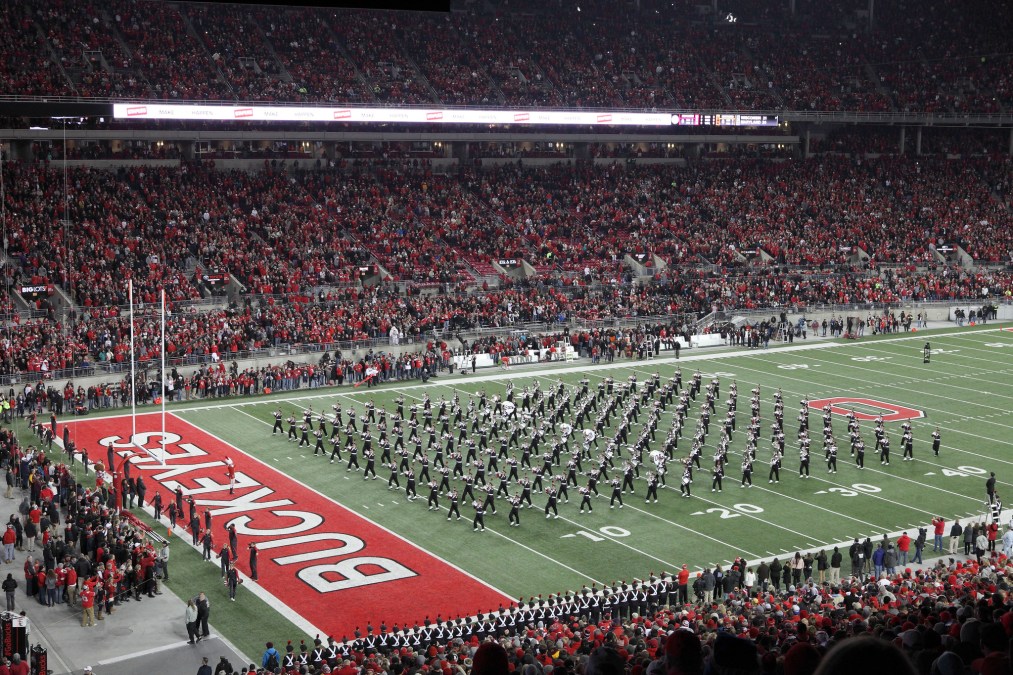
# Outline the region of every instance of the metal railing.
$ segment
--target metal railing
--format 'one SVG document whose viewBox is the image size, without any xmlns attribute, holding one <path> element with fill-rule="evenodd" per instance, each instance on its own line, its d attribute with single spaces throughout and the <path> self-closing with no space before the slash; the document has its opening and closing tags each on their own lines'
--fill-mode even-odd
<svg viewBox="0 0 1013 675">
<path fill-rule="evenodd" d="M 948 308 L 955 305 L 967 305 L 978 307 L 990 302 L 995 305 L 1008 304 L 1009 299 L 999 296 L 917 301 L 913 300 L 901 300 L 894 302 L 881 302 L 834 304 L 830 303 L 824 304 L 819 303 L 755 309 L 746 309 L 728 308 L 713 312 L 700 321 L 700 328 L 704 329 L 711 325 L 740 317 L 752 323 L 779 316 L 782 311 L 797 318 L 810 314 L 821 314 L 830 313 L 842 316 L 857 315 L 864 317 L 871 313 L 877 315 L 887 312 Z"/>
</svg>

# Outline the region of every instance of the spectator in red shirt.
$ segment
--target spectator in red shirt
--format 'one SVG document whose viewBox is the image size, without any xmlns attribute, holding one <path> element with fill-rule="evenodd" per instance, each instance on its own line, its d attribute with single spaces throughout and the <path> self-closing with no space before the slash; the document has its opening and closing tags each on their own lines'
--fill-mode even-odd
<svg viewBox="0 0 1013 675">
<path fill-rule="evenodd" d="M 21 658 L 21 657 L 18 653 L 14 653 L 12 657 L 10 668 L 11 675 L 29 675 L 29 664 Z"/>
<path fill-rule="evenodd" d="M 13 524 L 8 524 L 2 539 L 4 547 L 4 564 L 14 562 L 16 537 L 16 533 Z"/>
<path fill-rule="evenodd" d="M 904 567 L 907 563 L 908 554 L 912 540 L 905 531 L 899 538 L 897 543 L 897 547 L 900 554 L 900 565 Z"/>
</svg>

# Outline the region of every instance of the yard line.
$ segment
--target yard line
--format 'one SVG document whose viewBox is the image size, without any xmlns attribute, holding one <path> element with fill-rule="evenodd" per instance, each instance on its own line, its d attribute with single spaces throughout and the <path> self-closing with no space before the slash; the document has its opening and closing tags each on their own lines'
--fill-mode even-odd
<svg viewBox="0 0 1013 675">
<path fill-rule="evenodd" d="M 924 339 L 928 342 L 936 342 L 933 346 L 933 357 L 936 350 L 941 350 L 948 361 L 952 359 L 966 361 L 980 361 L 990 364 L 994 363 L 994 358 L 995 353 L 994 349 L 971 345 L 964 342 L 970 342 L 975 345 L 984 345 L 983 340 L 953 335 L 937 340 L 931 336 Z M 921 354 L 924 345 L 919 344 L 915 345 L 896 345 L 911 351 L 912 358 Z M 875 350 L 879 343 L 875 342 L 870 343 L 856 342 L 855 346 L 864 349 Z M 970 352 L 979 352 L 989 356 L 975 356 Z M 989 341 L 998 341 L 997 336 L 990 336 Z M 952 346 L 960 348 L 951 352 L 948 348 Z"/>
<path fill-rule="evenodd" d="M 952 333 L 939 336 L 951 340 L 962 342 L 970 342 L 979 346 L 968 348 L 979 351 L 990 353 L 992 348 L 988 348 L 984 347 L 985 342 L 976 338 L 976 333 L 957 334 Z M 1013 344 L 1013 333 L 1001 327 L 998 333 L 987 337 L 988 341 L 993 342 L 1004 342 L 1008 345 Z"/>
<path fill-rule="evenodd" d="M 600 536 L 614 543 L 629 549 L 639 554 L 675 569 L 679 567 L 677 564 L 664 560 L 644 551 L 616 539 L 598 530 L 593 530 L 595 536 Z M 569 523 L 582 530 L 593 531 L 579 522 L 560 515 L 559 519 Z"/>
<path fill-rule="evenodd" d="M 643 510 L 631 505 L 627 506 L 632 510 L 641 513 L 661 521 L 672 526 L 691 533 L 695 535 L 712 541 L 721 545 L 749 555 L 752 557 L 759 557 L 753 553 L 745 550 L 729 542 L 710 536 L 698 531 L 662 517 L 649 511 Z"/>
<path fill-rule="evenodd" d="M 945 336 L 941 336 L 945 344 L 950 344 L 974 351 L 994 356 L 994 348 L 986 347 L 984 341 L 975 337 L 975 333 L 967 334 L 950 334 Z M 986 336 L 989 342 L 1001 342 L 1007 345 L 1013 345 L 1013 339 L 1001 330 L 998 334 Z"/>
<path fill-rule="evenodd" d="M 597 584 L 603 584 L 603 582 L 594 578 L 587 574 L 569 566 L 562 562 L 551 557 L 516 540 L 512 537 L 506 535 L 491 527 L 487 527 L 484 529 L 530 552 L 585 579 Z M 449 513 L 449 507 L 444 506 L 440 506 L 440 511 L 444 511 Z M 461 518 L 468 524 L 467 518 Z M 580 529 L 586 529 L 582 525 Z"/>
</svg>

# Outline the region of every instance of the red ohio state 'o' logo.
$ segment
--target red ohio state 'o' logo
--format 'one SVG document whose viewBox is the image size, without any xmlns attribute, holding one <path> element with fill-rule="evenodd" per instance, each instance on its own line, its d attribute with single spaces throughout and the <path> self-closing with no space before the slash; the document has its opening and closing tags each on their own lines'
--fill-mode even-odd
<svg viewBox="0 0 1013 675">
<path fill-rule="evenodd" d="M 889 403 L 873 399 L 852 397 L 836 397 L 809 401 L 809 409 L 820 410 L 830 404 L 832 414 L 847 416 L 856 405 L 865 408 L 874 408 L 880 411 L 874 414 L 870 414 L 859 410 L 854 410 L 856 419 L 866 421 L 873 421 L 881 414 L 885 422 L 894 422 L 906 420 L 923 418 L 925 415 L 923 411 L 894 403 Z"/>
</svg>

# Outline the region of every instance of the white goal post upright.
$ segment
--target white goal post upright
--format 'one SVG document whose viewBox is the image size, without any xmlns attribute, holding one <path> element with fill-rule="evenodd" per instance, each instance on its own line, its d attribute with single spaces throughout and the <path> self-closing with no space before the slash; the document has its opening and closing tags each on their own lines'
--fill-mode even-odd
<svg viewBox="0 0 1013 675">
<path fill-rule="evenodd" d="M 167 381 L 165 351 L 166 345 L 165 333 L 166 325 L 165 294 L 165 290 L 163 286 L 160 293 L 161 299 L 161 315 L 160 319 L 161 327 L 161 344 L 160 348 L 161 360 L 161 390 L 160 394 L 161 404 L 161 449 L 159 453 L 161 465 L 165 466 L 166 448 L 166 405 Z"/>
<path fill-rule="evenodd" d="M 134 303 L 133 280 L 129 279 L 128 284 L 129 319 L 130 323 L 130 386 L 131 408 L 131 436 L 128 446 L 136 448 L 136 454 L 147 456 L 164 463 L 164 435 L 165 431 L 164 414 L 164 394 L 162 398 L 163 407 L 162 412 L 162 450 L 157 453 L 145 447 L 137 442 L 136 407 L 136 367 Z M 164 371 L 164 288 L 162 294 L 162 348 L 163 352 L 162 361 L 163 373 Z M 107 469 L 111 474 L 117 467 L 108 467 Z M 124 458 L 124 462 L 129 461 L 129 458 Z"/>
<path fill-rule="evenodd" d="M 135 345 L 134 309 L 133 292 L 133 282 L 131 277 L 128 281 L 129 318 L 130 324 L 130 386 L 131 408 L 131 430 L 130 445 L 134 445 L 136 436 L 136 394 L 135 390 L 136 382 L 135 361 L 136 363 Z M 110 472 L 114 467 L 109 467 Z"/>
</svg>

